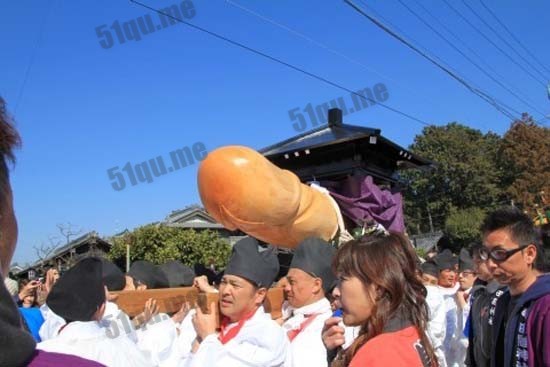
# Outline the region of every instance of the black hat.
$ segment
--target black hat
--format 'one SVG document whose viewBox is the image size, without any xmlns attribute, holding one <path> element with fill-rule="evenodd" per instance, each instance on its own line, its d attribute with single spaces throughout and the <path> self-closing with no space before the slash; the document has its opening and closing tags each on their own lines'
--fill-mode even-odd
<svg viewBox="0 0 550 367">
<path fill-rule="evenodd" d="M 315 277 L 321 278 L 323 283 L 323 290 L 327 293 L 331 288 L 336 278 L 331 269 L 332 260 L 336 251 L 336 249 L 327 242 L 319 238 L 308 238 L 297 246 L 289 268 L 297 268 Z"/>
<path fill-rule="evenodd" d="M 65 273 L 56 283 L 47 298 L 46 303 L 51 310 L 58 315 L 68 321 L 91 321 L 94 314 L 105 301 L 105 291 L 102 276 L 102 270 L 103 266 L 101 260 L 97 258 L 85 258 L 79 262 Z"/>
<path fill-rule="evenodd" d="M 102 272 L 102 276 L 104 284 L 109 291 L 119 291 L 125 288 L 125 277 L 123 272 L 113 263 L 105 258 L 101 258 L 102 264 L 103 265 Z"/>
<path fill-rule="evenodd" d="M 165 274 L 161 271 L 159 267 L 148 261 L 142 260 L 133 262 L 127 274 L 127 275 L 147 286 L 147 289 L 165 288 L 169 288 L 169 283 L 167 278 Z"/>
<path fill-rule="evenodd" d="M 468 270 L 474 271 L 474 265 L 473 260 L 469 253 L 467 249 L 463 248 L 460 252 L 459 257 L 459 270 L 460 272 Z"/>
<path fill-rule="evenodd" d="M 451 250 L 446 249 L 434 257 L 434 261 L 437 266 L 439 271 L 450 269 L 454 270 L 456 265 L 457 265 L 457 260 L 456 256 L 452 254 Z"/>
<path fill-rule="evenodd" d="M 176 260 L 172 260 L 160 266 L 160 268 L 163 272 L 168 280 L 170 287 L 174 287 L 191 286 L 195 277 L 195 272 L 191 268 Z"/>
<path fill-rule="evenodd" d="M 257 240 L 251 237 L 245 237 L 237 242 L 233 247 L 231 257 L 225 271 L 225 275 L 235 275 L 246 279 L 254 283 L 259 287 L 264 287 L 269 288 L 275 279 L 279 271 L 279 265 L 276 250 L 273 246 L 269 245 L 265 247 L 260 246 Z"/>
<path fill-rule="evenodd" d="M 431 275 L 435 277 L 439 277 L 439 271 L 438 267 L 434 261 L 428 260 L 421 264 L 421 269 L 422 273 Z"/>
</svg>

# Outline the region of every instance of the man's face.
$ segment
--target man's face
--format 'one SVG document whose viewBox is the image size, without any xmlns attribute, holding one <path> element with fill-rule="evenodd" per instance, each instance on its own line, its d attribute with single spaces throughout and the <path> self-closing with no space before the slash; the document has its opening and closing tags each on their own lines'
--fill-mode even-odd
<svg viewBox="0 0 550 367">
<path fill-rule="evenodd" d="M 0 195 L 5 196 L 0 199 L 0 261 L 2 272 L 2 278 L 6 278 L 9 272 L 9 268 L 16 244 L 17 241 L 18 231 L 17 223 L 13 207 L 13 198 L 11 188 L 8 183 L 8 187 L 3 192 L 0 188 Z"/>
<path fill-rule="evenodd" d="M 536 247 L 532 244 L 524 249 L 515 253 L 503 261 L 496 261 L 489 257 L 486 263 L 489 270 L 495 280 L 502 284 L 511 285 L 519 284 L 532 269 L 536 256 Z M 484 245 L 489 252 L 495 249 L 514 250 L 520 247 L 518 243 L 513 239 L 508 229 L 504 228 L 485 234 L 484 239 Z"/>
<path fill-rule="evenodd" d="M 486 282 L 492 281 L 493 277 L 488 268 L 487 263 L 481 259 L 477 253 L 474 253 L 472 258 L 473 260 L 474 266 L 474 270 L 478 277 L 480 279 Z"/>
<path fill-rule="evenodd" d="M 472 287 L 476 278 L 476 276 L 473 270 L 465 270 L 458 273 L 458 281 L 460 285 L 460 290 L 466 290 Z"/>
<path fill-rule="evenodd" d="M 422 273 L 421 280 L 424 285 L 429 285 L 436 286 L 438 283 L 438 278 L 433 275 L 425 273 Z"/>
<path fill-rule="evenodd" d="M 438 285 L 442 287 L 448 288 L 452 288 L 455 285 L 456 273 L 454 269 L 445 269 L 440 271 L 438 281 Z"/>
<path fill-rule="evenodd" d="M 231 320 L 231 322 L 235 322 L 241 319 L 260 305 L 264 300 L 266 293 L 266 288 L 257 288 L 250 282 L 243 278 L 233 275 L 224 275 L 219 286 L 219 298 L 220 312 Z"/>
<path fill-rule="evenodd" d="M 285 287 L 285 292 L 286 298 L 291 306 L 295 308 L 299 308 L 312 303 L 317 300 L 319 294 L 322 290 L 319 279 L 314 277 L 300 269 L 295 268 L 291 268 L 287 275 L 288 283 Z"/>
</svg>

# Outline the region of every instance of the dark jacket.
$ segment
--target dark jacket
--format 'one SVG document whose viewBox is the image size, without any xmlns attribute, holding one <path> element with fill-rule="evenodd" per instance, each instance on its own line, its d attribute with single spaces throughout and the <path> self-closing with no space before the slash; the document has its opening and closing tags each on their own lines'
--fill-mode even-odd
<svg viewBox="0 0 550 367">
<path fill-rule="evenodd" d="M 495 312 L 491 354 L 491 367 L 508 366 L 550 367 L 550 273 L 539 277 L 519 298 L 504 328 L 507 306 L 511 299 L 508 290 L 499 298 Z"/>
<path fill-rule="evenodd" d="M 492 328 L 490 324 L 490 312 L 492 303 L 496 305 L 495 301 L 505 288 L 501 286 L 497 281 L 492 281 L 488 283 L 479 281 L 474 286 L 471 292 L 472 303 L 470 308 L 468 338 L 469 340 L 466 361 L 466 365 L 472 367 L 490 367 L 492 332 Z M 500 287 L 499 295 L 495 294 Z"/>
</svg>

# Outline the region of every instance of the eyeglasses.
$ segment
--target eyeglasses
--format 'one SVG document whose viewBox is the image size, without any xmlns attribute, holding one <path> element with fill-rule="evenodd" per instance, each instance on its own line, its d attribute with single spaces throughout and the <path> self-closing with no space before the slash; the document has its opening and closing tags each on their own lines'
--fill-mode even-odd
<svg viewBox="0 0 550 367">
<path fill-rule="evenodd" d="M 502 262 L 506 260 L 516 253 L 524 249 L 530 245 L 525 245 L 518 248 L 512 250 L 508 250 L 497 248 L 489 251 L 486 247 L 481 247 L 479 250 L 479 256 L 481 260 L 486 261 L 490 258 L 496 262 Z"/>
</svg>

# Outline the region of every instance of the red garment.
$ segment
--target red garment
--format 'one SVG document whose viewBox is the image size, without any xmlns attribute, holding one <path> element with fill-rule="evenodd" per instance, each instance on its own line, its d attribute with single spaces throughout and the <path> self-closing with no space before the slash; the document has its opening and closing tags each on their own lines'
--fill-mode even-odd
<svg viewBox="0 0 550 367">
<path fill-rule="evenodd" d="M 348 367 L 365 367 L 363 366 L 376 367 L 404 366 L 411 367 L 423 367 L 419 352 L 417 348 L 420 345 L 419 334 L 417 330 L 413 325 L 395 332 L 383 333 L 373 338 L 364 344 L 357 352 L 350 363 Z"/>
</svg>

